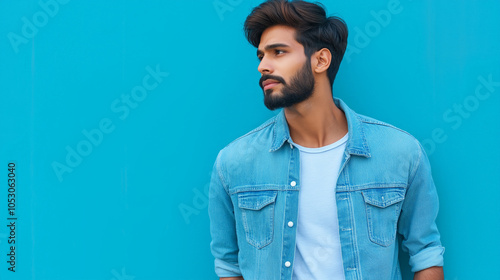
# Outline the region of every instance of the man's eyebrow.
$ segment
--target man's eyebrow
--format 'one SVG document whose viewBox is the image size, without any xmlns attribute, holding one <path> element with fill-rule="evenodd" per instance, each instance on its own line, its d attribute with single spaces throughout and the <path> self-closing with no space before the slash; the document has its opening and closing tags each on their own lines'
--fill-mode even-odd
<svg viewBox="0 0 500 280">
<path fill-rule="evenodd" d="M 271 49 L 280 48 L 280 47 L 283 48 L 290 48 L 290 46 L 282 43 L 277 43 L 273 44 L 265 46 L 265 51 L 267 51 Z M 257 51 L 257 56 L 263 53 L 263 51 L 259 49 Z"/>
</svg>

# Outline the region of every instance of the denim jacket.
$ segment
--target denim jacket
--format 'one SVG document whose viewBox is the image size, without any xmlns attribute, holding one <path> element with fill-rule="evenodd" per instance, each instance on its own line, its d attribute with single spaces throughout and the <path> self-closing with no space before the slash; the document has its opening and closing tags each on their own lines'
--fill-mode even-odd
<svg viewBox="0 0 500 280">
<path fill-rule="evenodd" d="M 409 254 L 409 262 L 413 272 L 433 266 L 442 266 L 444 249 L 441 245 L 439 233 L 435 222 L 438 212 L 438 199 L 428 159 L 420 143 L 408 133 L 386 123 L 355 113 L 340 99 L 334 98 L 335 103 L 346 115 L 349 136 L 339 172 L 335 196 L 337 207 L 343 266 L 346 280 L 391 279 L 401 279 L 398 257 L 399 246 Z M 294 261 L 299 192 L 301 188 L 299 150 L 293 146 L 284 112 L 284 110 L 257 128 L 232 142 L 219 152 L 213 168 L 209 193 L 209 210 L 212 254 L 215 258 L 215 272 L 220 277 L 242 276 L 246 280 L 291 280 Z M 398 242 L 398 234 L 402 241 Z"/>
</svg>

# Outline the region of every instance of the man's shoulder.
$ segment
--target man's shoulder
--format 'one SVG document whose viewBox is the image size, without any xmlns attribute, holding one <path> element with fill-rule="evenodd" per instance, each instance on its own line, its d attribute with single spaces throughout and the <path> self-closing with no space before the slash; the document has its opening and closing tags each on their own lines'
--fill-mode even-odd
<svg viewBox="0 0 500 280">
<path fill-rule="evenodd" d="M 407 137 L 414 138 L 410 133 L 402 129 L 391 124 L 365 115 L 359 114 L 357 114 L 359 120 L 368 127 L 370 128 L 370 126 L 375 127 L 386 130 L 387 132 L 391 132 L 395 133 L 404 137 Z"/>
<path fill-rule="evenodd" d="M 275 115 L 267 120 L 257 127 L 248 132 L 232 141 L 223 148 L 219 153 L 228 152 L 232 152 L 237 151 L 240 153 L 244 151 L 248 151 L 249 152 L 254 150 L 258 147 L 263 146 L 268 146 L 270 147 L 273 135 L 273 129 L 277 119 L 278 115 Z"/>
<path fill-rule="evenodd" d="M 400 128 L 393 125 L 365 115 L 357 114 L 359 121 L 363 123 L 365 136 L 369 142 L 374 143 L 380 143 L 385 147 L 389 147 L 396 150 L 401 149 L 412 151 L 417 151 L 421 149 L 421 145 L 417 139 L 413 135 L 406 131 Z"/>
</svg>

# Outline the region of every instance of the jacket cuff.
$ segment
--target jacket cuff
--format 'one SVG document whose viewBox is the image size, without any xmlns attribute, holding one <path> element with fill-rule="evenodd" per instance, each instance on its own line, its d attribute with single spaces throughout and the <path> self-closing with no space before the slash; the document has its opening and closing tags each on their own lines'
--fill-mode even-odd
<svg viewBox="0 0 500 280">
<path fill-rule="evenodd" d="M 434 247 L 429 247 L 424 249 L 418 253 L 410 257 L 409 263 L 411 267 L 411 272 L 415 272 L 434 266 L 443 266 L 443 256 L 445 248 L 441 246 Z"/>
<path fill-rule="evenodd" d="M 215 273 L 216 273 L 218 277 L 235 277 L 242 276 L 238 264 L 235 264 L 229 263 L 219 259 L 215 259 L 214 264 L 215 262 Z"/>
</svg>

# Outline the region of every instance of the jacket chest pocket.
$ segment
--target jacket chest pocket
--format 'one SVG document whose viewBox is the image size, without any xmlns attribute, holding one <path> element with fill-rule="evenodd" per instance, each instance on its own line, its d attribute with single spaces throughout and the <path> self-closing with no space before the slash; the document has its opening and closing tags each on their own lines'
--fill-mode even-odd
<svg viewBox="0 0 500 280">
<path fill-rule="evenodd" d="M 270 244 L 273 240 L 273 236 L 275 204 L 277 193 L 277 191 L 249 191 L 247 192 L 242 192 L 238 193 L 238 206 L 240 209 L 242 217 L 242 222 L 245 230 L 247 242 L 256 248 L 260 249 Z"/>
<path fill-rule="evenodd" d="M 394 241 L 396 236 L 397 224 L 402 204 L 404 199 L 405 191 L 403 188 L 380 188 L 378 189 L 369 189 L 362 191 L 362 193 L 365 204 L 366 213 L 369 235 L 371 241 L 382 246 L 390 246 Z"/>
</svg>

